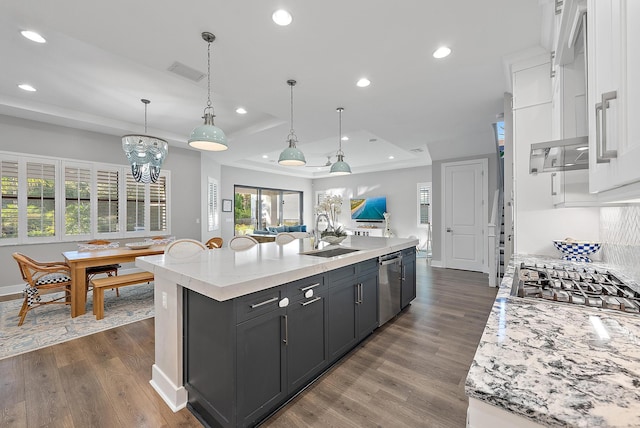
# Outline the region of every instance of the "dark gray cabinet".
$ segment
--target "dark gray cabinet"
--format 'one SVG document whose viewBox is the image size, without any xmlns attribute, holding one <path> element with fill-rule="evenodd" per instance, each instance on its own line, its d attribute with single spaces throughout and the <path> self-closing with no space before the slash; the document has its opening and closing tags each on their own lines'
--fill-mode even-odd
<svg viewBox="0 0 640 428">
<path fill-rule="evenodd" d="M 356 305 L 358 332 L 358 341 L 363 339 L 374 331 L 378 326 L 378 273 L 376 264 L 376 270 L 359 276 L 358 279 L 358 286 L 360 290 L 360 295 Z"/>
<path fill-rule="evenodd" d="M 416 296 L 416 253 L 415 248 L 403 249 L 402 256 L 401 305 L 401 308 L 405 308 Z"/>
<path fill-rule="evenodd" d="M 378 326 L 378 259 L 371 259 L 363 262 L 224 302 L 219 302 L 188 289 L 184 289 L 184 378 L 189 397 L 188 408 L 209 426 L 223 427 L 252 426 L 257 424 L 312 381 L 337 360 L 373 331 Z"/>
<path fill-rule="evenodd" d="M 243 426 L 249 426 L 260 420 L 264 413 L 284 400 L 287 395 L 286 373 L 287 365 L 287 353 L 285 340 L 286 328 L 286 308 L 277 308 L 237 325 L 236 330 L 237 372 L 237 403 L 238 425 Z"/>
<path fill-rule="evenodd" d="M 328 331 L 326 327 L 328 310 L 326 290 L 302 300 L 291 302 L 287 309 L 285 331 L 287 366 L 288 391 L 292 393 L 304 387 L 317 374 L 326 367 L 328 360 Z"/>
<path fill-rule="evenodd" d="M 354 265 L 329 272 L 329 289 L 328 293 L 329 315 L 329 361 L 335 361 L 351 349 L 360 341 L 370 334 L 378 325 L 378 279 L 377 260 L 373 259 Z"/>
</svg>

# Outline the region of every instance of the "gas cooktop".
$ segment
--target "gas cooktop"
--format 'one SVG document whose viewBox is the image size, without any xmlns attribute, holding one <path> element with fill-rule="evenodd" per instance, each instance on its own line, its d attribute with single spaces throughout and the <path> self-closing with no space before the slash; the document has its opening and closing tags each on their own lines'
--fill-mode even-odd
<svg viewBox="0 0 640 428">
<path fill-rule="evenodd" d="M 629 313 L 640 314 L 640 292 L 635 290 L 608 271 L 600 272 L 596 270 L 578 269 L 572 269 L 564 267 L 532 265 L 522 263 L 516 271 L 511 295 L 528 298 L 540 298 L 552 301 L 601 308 L 618 310 Z"/>
</svg>

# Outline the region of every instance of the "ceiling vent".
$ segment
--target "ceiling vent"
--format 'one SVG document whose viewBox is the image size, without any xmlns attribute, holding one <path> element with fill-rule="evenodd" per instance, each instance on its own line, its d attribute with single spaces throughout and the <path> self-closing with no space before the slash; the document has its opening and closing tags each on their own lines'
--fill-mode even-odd
<svg viewBox="0 0 640 428">
<path fill-rule="evenodd" d="M 424 150 L 421 148 L 414 148 L 409 150 L 411 151 L 409 152 L 418 153 L 422 153 Z"/>
<path fill-rule="evenodd" d="M 170 67 L 169 65 L 168 71 L 172 72 L 176 74 L 192 81 L 197 82 L 201 81 L 205 76 L 206 78 L 206 73 L 204 73 L 189 67 L 181 63 L 176 61 Z"/>
</svg>

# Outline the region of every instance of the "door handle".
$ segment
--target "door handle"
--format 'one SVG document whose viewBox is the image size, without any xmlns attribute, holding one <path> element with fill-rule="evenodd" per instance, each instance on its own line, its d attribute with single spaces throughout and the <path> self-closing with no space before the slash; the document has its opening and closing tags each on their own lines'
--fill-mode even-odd
<svg viewBox="0 0 640 428">
<path fill-rule="evenodd" d="M 446 230 L 446 232 L 452 232 L 452 229 L 449 227 L 447 227 Z"/>
<path fill-rule="evenodd" d="M 551 195 L 553 196 L 557 195 L 557 193 L 554 188 L 554 179 L 556 175 L 555 171 L 554 173 L 551 174 Z"/>
<path fill-rule="evenodd" d="M 286 315 L 281 316 L 283 317 L 285 329 L 285 336 L 283 340 L 284 345 L 288 345 L 288 316 Z"/>
<path fill-rule="evenodd" d="M 608 159 L 617 158 L 617 150 L 607 150 L 607 115 L 606 113 L 609 107 L 609 101 L 617 99 L 617 91 L 610 91 L 612 92 L 603 93 L 601 106 L 602 112 L 602 135 L 601 139 L 602 159 Z"/>
</svg>

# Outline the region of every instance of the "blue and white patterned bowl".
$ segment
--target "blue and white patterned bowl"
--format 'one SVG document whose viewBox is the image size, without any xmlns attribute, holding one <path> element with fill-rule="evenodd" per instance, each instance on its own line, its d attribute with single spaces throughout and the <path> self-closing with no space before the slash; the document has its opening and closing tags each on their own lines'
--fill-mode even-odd
<svg viewBox="0 0 640 428">
<path fill-rule="evenodd" d="M 568 261 L 591 262 L 591 259 L 587 255 L 596 253 L 601 247 L 601 243 L 595 242 L 576 241 L 558 240 L 553 241 L 555 247 L 564 254 L 563 259 Z"/>
</svg>

